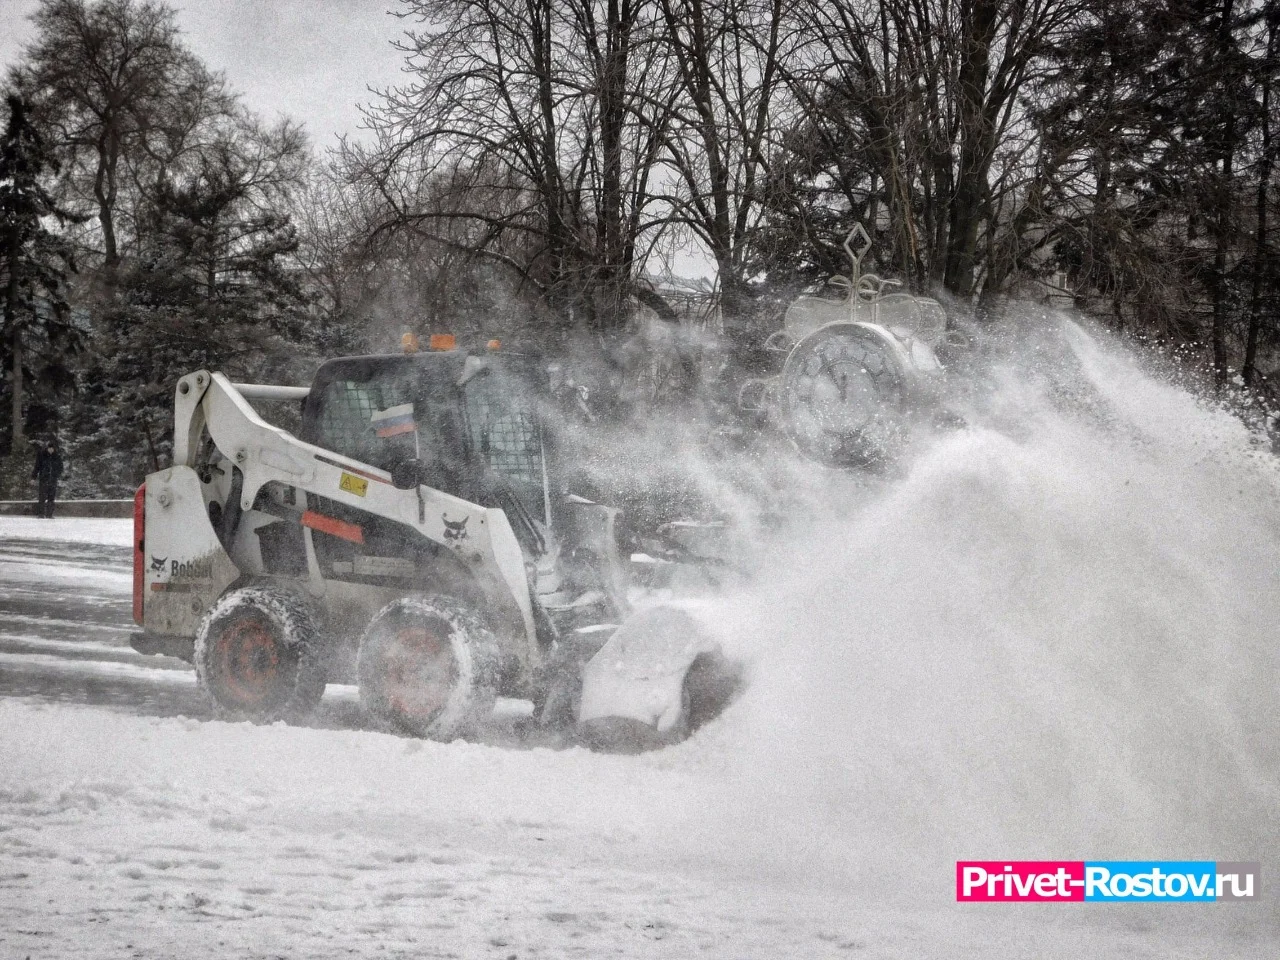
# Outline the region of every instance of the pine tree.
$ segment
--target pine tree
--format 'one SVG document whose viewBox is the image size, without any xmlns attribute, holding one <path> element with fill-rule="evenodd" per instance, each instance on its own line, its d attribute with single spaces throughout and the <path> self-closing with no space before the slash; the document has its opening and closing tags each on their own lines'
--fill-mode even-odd
<svg viewBox="0 0 1280 960">
<path fill-rule="evenodd" d="M 305 141 L 297 125 L 286 123 L 265 129 L 246 114 L 216 142 L 202 146 L 184 170 L 175 172 L 134 209 L 140 242 L 117 272 L 112 298 L 101 303 L 94 318 L 95 351 L 86 360 L 80 379 L 81 398 L 73 428 L 85 455 L 105 463 L 119 457 L 102 482 L 109 493 L 125 493 L 140 478 L 140 468 L 156 469 L 170 449 L 174 380 L 197 369 L 212 369 L 248 379 L 276 375 L 288 380 L 297 374 L 283 371 L 305 351 L 306 300 L 292 259 L 299 243 L 287 207 L 306 160 Z"/>
<path fill-rule="evenodd" d="M 27 364 L 35 355 L 54 367 L 75 339 L 66 296 L 67 274 L 75 268 L 70 246 L 56 229 L 50 229 L 50 220 L 60 225 L 69 220 L 44 185 L 44 180 L 57 171 L 57 164 L 41 136 L 30 120 L 26 102 L 17 94 L 6 97 L 8 117 L 0 147 L 0 283 L 3 289 L 2 338 L 8 353 L 10 375 L 11 427 L 11 452 L 21 452 L 24 436 L 24 404 Z"/>
</svg>

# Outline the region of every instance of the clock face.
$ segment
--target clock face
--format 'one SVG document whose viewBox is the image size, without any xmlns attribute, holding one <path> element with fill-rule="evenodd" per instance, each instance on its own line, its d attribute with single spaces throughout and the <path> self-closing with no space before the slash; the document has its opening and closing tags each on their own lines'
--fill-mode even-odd
<svg viewBox="0 0 1280 960">
<path fill-rule="evenodd" d="M 858 328 L 842 328 L 818 332 L 800 343 L 787 360 L 782 379 L 783 413 L 787 430 L 803 451 L 827 463 L 844 466 L 869 464 L 883 458 L 899 429 L 899 412 L 903 397 L 903 377 L 889 348 L 873 335 Z"/>
</svg>

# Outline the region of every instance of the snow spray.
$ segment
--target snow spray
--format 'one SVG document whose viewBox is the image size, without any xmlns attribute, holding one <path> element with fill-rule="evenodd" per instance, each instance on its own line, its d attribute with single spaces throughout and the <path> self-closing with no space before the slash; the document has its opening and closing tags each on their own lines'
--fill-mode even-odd
<svg viewBox="0 0 1280 960">
<path fill-rule="evenodd" d="M 858 501 L 810 508 L 782 531 L 750 585 L 703 612 L 726 645 L 752 662 L 750 687 L 732 710 L 682 748 L 714 768 L 719 790 L 700 798 L 707 848 L 751 861 L 753 871 L 775 870 L 874 895 L 894 888 L 939 903 L 952 897 L 957 861 L 1138 860 L 1263 861 L 1263 872 L 1280 877 L 1280 464 L 1237 418 L 1143 368 L 1122 346 L 1066 321 L 988 367 L 984 386 L 961 401 L 966 426 L 925 440 L 904 470 Z M 1250 912 L 1280 918 L 1275 900 Z"/>
</svg>

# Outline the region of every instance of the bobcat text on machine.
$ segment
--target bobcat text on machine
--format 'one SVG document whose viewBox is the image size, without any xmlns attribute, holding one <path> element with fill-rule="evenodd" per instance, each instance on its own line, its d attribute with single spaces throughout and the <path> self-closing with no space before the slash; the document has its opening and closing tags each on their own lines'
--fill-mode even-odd
<svg viewBox="0 0 1280 960">
<path fill-rule="evenodd" d="M 617 747 L 671 744 L 725 707 L 733 672 L 688 614 L 665 606 L 633 612 L 615 535 L 616 510 L 560 491 L 555 444 L 545 428 L 540 369 L 531 359 L 498 351 L 467 352 L 446 339 L 430 352 L 335 359 L 322 364 L 310 388 L 231 383 L 223 374 L 197 371 L 182 377 L 176 388 L 173 466 L 147 476 L 135 499 L 134 648 L 188 659 L 221 717 L 258 721 L 301 718 L 317 705 L 327 682 L 357 682 L 363 706 L 387 727 L 440 740 L 466 734 L 491 711 L 497 695 L 532 699 L 539 722 L 577 727 L 588 742 Z M 302 402 L 300 437 L 265 421 L 250 401 Z"/>
</svg>

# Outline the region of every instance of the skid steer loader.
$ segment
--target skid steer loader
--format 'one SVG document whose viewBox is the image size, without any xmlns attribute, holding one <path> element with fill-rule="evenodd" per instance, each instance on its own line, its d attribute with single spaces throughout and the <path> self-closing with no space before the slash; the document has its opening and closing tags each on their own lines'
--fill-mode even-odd
<svg viewBox="0 0 1280 960">
<path fill-rule="evenodd" d="M 440 351 L 336 359 L 323 363 L 310 387 L 237 384 L 218 372 L 196 371 L 181 378 L 176 386 L 173 466 L 147 476 L 135 499 L 134 648 L 181 657 L 195 664 L 199 684 L 222 717 L 263 722 L 300 719 L 316 706 L 328 682 L 357 683 L 364 708 L 384 727 L 439 740 L 466 735 L 491 711 L 497 695 L 533 700 L 537 722 L 576 729 L 588 743 L 609 748 L 645 748 L 675 742 L 725 707 L 735 683 L 734 671 L 689 615 L 673 607 L 634 610 L 617 538 L 617 511 L 564 491 L 537 362 L 495 350 L 469 352 L 445 343 Z M 302 403 L 300 436 L 266 422 L 256 408 L 273 401 Z"/>
</svg>

